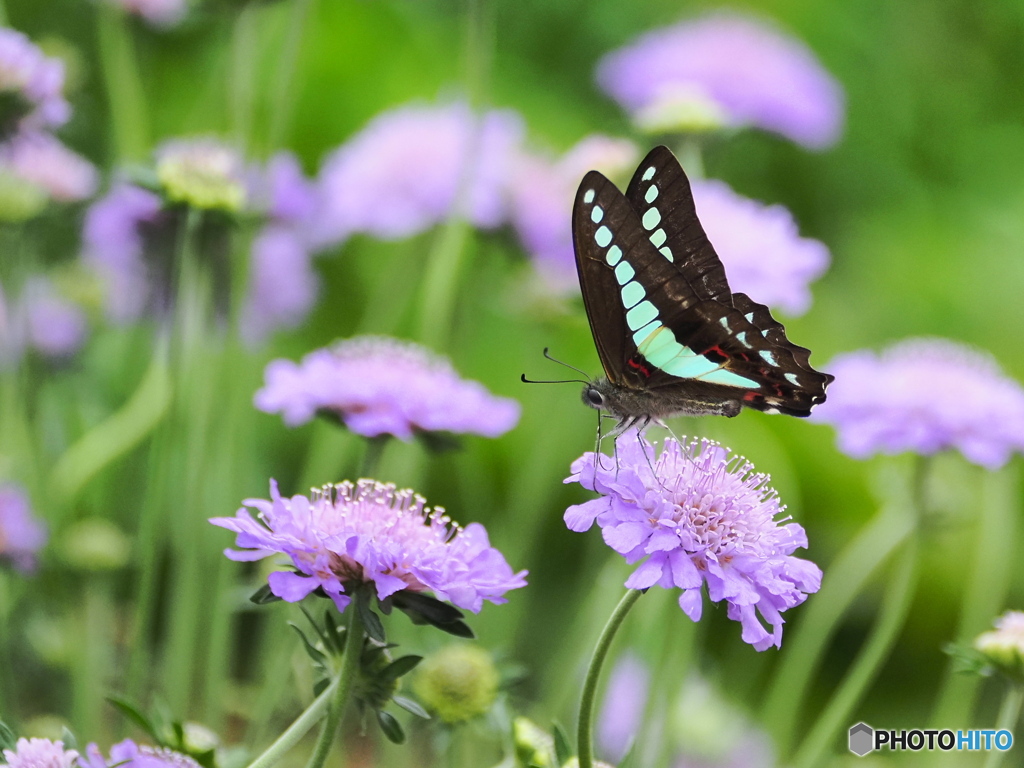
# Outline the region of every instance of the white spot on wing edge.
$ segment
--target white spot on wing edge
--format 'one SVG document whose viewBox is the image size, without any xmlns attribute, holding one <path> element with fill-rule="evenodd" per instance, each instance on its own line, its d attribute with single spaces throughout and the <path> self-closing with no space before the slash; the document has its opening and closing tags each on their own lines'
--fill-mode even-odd
<svg viewBox="0 0 1024 768">
<path fill-rule="evenodd" d="M 642 177 L 642 181 L 650 181 L 653 177 L 656 171 L 655 166 L 649 166 L 645 171 Z"/>
<path fill-rule="evenodd" d="M 588 189 L 584 194 L 583 201 L 588 204 L 592 203 L 595 197 L 595 189 Z"/>
</svg>

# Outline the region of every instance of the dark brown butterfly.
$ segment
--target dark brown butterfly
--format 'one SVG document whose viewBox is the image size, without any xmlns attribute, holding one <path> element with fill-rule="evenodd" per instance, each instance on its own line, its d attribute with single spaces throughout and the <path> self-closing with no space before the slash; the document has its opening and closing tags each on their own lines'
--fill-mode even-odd
<svg viewBox="0 0 1024 768">
<path fill-rule="evenodd" d="M 825 399 L 825 389 L 834 377 L 811 368 L 808 349 L 790 343 L 782 325 L 771 316 L 768 308 L 729 288 L 723 266 L 697 218 L 689 182 L 672 152 L 663 146 L 651 151 L 637 169 L 624 196 L 603 174 L 592 170 L 583 178 L 574 203 L 572 230 L 579 278 L 592 333 L 606 376 L 584 386 L 583 403 L 616 416 L 622 426 L 646 423 L 676 414 L 736 416 L 743 407 L 803 417 Z"/>
</svg>

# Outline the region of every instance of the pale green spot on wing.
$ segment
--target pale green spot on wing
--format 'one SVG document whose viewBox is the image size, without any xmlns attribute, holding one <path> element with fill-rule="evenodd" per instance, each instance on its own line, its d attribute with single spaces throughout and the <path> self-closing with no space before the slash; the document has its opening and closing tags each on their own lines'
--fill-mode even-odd
<svg viewBox="0 0 1024 768">
<path fill-rule="evenodd" d="M 650 239 L 655 247 L 660 247 L 667 241 L 667 235 L 663 228 L 659 228 L 650 235 Z"/>
<path fill-rule="evenodd" d="M 615 266 L 620 260 L 623 254 L 622 249 L 613 244 L 608 250 L 605 257 L 606 262 L 611 266 Z"/>
<path fill-rule="evenodd" d="M 635 271 L 631 265 L 626 261 L 621 261 L 614 269 L 616 279 L 620 286 L 623 286 L 631 280 L 635 274 Z"/>
<path fill-rule="evenodd" d="M 624 306 L 628 309 L 633 307 L 646 297 L 646 293 L 643 287 L 636 281 L 632 281 L 623 286 L 621 290 L 621 295 Z"/>
<path fill-rule="evenodd" d="M 603 218 L 604 212 L 601 206 L 594 206 L 591 212 L 591 218 L 594 223 L 599 223 Z"/>
<path fill-rule="evenodd" d="M 653 203 L 658 196 L 659 192 L 658 188 L 654 185 L 651 185 L 647 190 L 645 194 L 645 201 L 649 204 Z"/>
<path fill-rule="evenodd" d="M 737 374 L 724 368 L 721 368 L 706 375 L 700 377 L 703 381 L 730 386 L 746 388 L 759 388 L 757 382 Z"/>
<path fill-rule="evenodd" d="M 645 300 L 627 312 L 626 317 L 627 325 L 631 331 L 635 331 L 646 325 L 658 316 L 658 312 L 655 306 L 649 301 Z"/>
<path fill-rule="evenodd" d="M 652 231 L 661 222 L 661 214 L 657 208 L 651 207 L 642 215 L 642 223 L 645 228 Z"/>
</svg>

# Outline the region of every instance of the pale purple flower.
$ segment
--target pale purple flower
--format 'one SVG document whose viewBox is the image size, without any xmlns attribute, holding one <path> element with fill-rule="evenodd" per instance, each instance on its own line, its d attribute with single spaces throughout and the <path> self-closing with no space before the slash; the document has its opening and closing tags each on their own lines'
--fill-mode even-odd
<svg viewBox="0 0 1024 768">
<path fill-rule="evenodd" d="M 557 293 L 578 289 L 571 231 L 571 214 L 576 191 L 581 179 L 589 170 L 596 169 L 611 177 L 626 173 L 635 165 L 638 153 L 637 146 L 628 140 L 593 135 L 584 138 L 557 160 L 521 151 L 517 156 L 511 178 L 510 194 L 512 223 L 522 243 L 532 258 L 542 278 L 551 291 Z"/>
<path fill-rule="evenodd" d="M 618 438 L 615 458 L 589 452 L 573 463 L 569 482 L 578 482 L 585 488 L 599 492 L 602 497 L 569 508 L 563 517 L 570 530 L 585 531 L 597 521 L 606 543 L 631 563 L 641 563 L 624 584 L 627 588 L 644 589 L 654 586 L 682 588 L 679 606 L 695 622 L 702 616 L 702 587 L 713 602 L 727 601 L 729 618 L 742 622 L 742 639 L 759 650 L 781 645 L 783 619 L 780 612 L 799 604 L 820 587 L 821 571 L 814 563 L 791 556 L 796 549 L 808 546 L 803 527 L 774 519 L 785 510 L 764 474 L 755 473 L 752 465 L 714 442 L 693 440 L 684 445 L 666 437 L 660 455 L 637 431 L 630 431 Z M 773 628 L 766 632 L 757 614 Z"/>
<path fill-rule="evenodd" d="M 151 292 L 149 270 L 144 258 L 145 228 L 153 226 L 162 218 L 163 201 L 157 194 L 126 182 L 117 182 L 105 196 L 91 205 L 87 211 L 83 231 L 84 261 L 99 277 L 105 288 L 106 309 L 109 317 L 118 322 L 136 320 L 150 303 Z"/>
<path fill-rule="evenodd" d="M 3 750 L 3 756 L 8 768 L 73 768 L 79 756 L 77 751 L 64 749 L 63 742 L 39 738 L 18 738 L 14 750 Z"/>
<path fill-rule="evenodd" d="M 21 134 L 12 138 L 0 151 L 0 169 L 11 173 L 16 177 L 43 190 L 48 197 L 58 202 L 76 202 L 92 196 L 97 189 L 98 173 L 92 163 L 68 148 L 50 134 L 35 132 Z"/>
<path fill-rule="evenodd" d="M 472 433 L 494 438 L 510 430 L 518 421 L 520 409 L 517 401 L 493 396 L 481 383 L 462 379 L 447 360 L 418 345 L 385 337 L 363 336 L 346 340 L 332 347 L 313 351 L 298 364 L 287 360 L 272 360 L 265 372 L 265 385 L 255 396 L 255 407 L 269 413 L 281 413 L 286 424 L 294 426 L 307 422 L 322 410 L 342 420 L 348 429 L 363 436 L 391 435 L 407 441 L 417 432 Z"/>
<path fill-rule="evenodd" d="M 495 228 L 506 218 L 505 182 L 523 129 L 521 119 L 512 111 L 491 111 L 478 117 L 462 102 L 438 105 L 414 103 L 380 113 L 362 130 L 326 159 L 319 175 L 319 191 L 322 198 L 318 239 L 321 243 L 339 242 L 353 234 L 362 233 L 383 239 L 400 239 L 419 233 L 450 217 L 459 203 L 469 221 L 480 228 Z M 464 201 L 456 199 L 463 187 Z"/>
<path fill-rule="evenodd" d="M 154 747 L 146 745 L 139 745 L 130 738 L 111 746 L 108 760 L 104 758 L 97 745 L 91 742 L 87 747 L 85 757 L 79 760 L 84 768 L 200 768 L 199 764 L 191 757 L 164 747 Z"/>
<path fill-rule="evenodd" d="M 422 498 L 410 490 L 401 490 L 369 479 L 354 484 L 345 482 L 316 491 L 311 496 L 280 497 L 276 483 L 271 481 L 271 500 L 247 499 L 234 518 L 212 518 L 210 522 L 238 533 L 236 544 L 243 549 L 224 552 L 232 560 L 251 561 L 279 553 L 289 556 L 294 570 L 274 571 L 269 577 L 270 590 L 278 597 L 295 603 L 320 587 L 342 612 L 350 604 L 352 592 L 363 585 L 372 583 L 378 600 L 383 600 L 401 591 L 432 592 L 437 598 L 477 613 L 485 601 L 497 604 L 505 603 L 504 592 L 525 586 L 526 571 L 514 573 L 498 550 L 491 547 L 484 527 L 474 523 L 463 529 L 450 521 L 441 508 L 429 509 Z M 254 507 L 259 512 L 255 520 L 246 507 Z"/>
<path fill-rule="evenodd" d="M 633 653 L 627 652 L 618 659 L 610 674 L 595 727 L 597 744 L 603 756 L 615 765 L 624 758 L 639 733 L 644 720 L 648 698 L 650 679 L 650 671 L 647 665 Z"/>
<path fill-rule="evenodd" d="M 122 7 L 126 12 L 131 13 L 140 17 L 153 27 L 165 29 L 175 26 L 183 19 L 188 9 L 188 0 L 102 0 Z"/>
<path fill-rule="evenodd" d="M 739 195 L 723 182 L 716 180 L 694 180 L 691 186 L 698 216 L 709 238 L 725 267 L 731 290 L 746 293 L 753 299 L 793 315 L 803 314 L 811 304 L 809 283 L 821 276 L 828 268 L 830 257 L 827 247 L 818 240 L 801 237 L 792 214 L 782 205 L 767 205 Z"/>
<path fill-rule="evenodd" d="M 318 206 L 316 185 L 306 177 L 297 158 L 289 152 L 278 152 L 264 166 L 250 169 L 248 184 L 250 207 L 264 213 L 276 222 L 299 226 L 306 224 L 316 214 Z"/>
<path fill-rule="evenodd" d="M 241 322 L 243 338 L 250 344 L 260 343 L 272 330 L 297 326 L 305 319 L 315 303 L 318 291 L 318 279 L 312 266 L 310 253 L 301 239 L 292 229 L 271 223 L 253 241 L 250 253 L 249 278 L 249 291 Z"/>
<path fill-rule="evenodd" d="M 70 107 L 63 96 L 64 74 L 63 64 L 59 59 L 48 57 L 22 33 L 10 28 L 0 27 L 0 92 L 14 95 L 22 104 L 15 106 L 13 112 L 0 115 L 0 138 L 8 138 L 19 131 L 53 127 L 63 124 L 70 117 Z"/>
<path fill-rule="evenodd" d="M 605 56 L 598 65 L 597 78 L 600 86 L 633 115 L 657 106 L 660 101 L 687 98 L 715 103 L 731 126 L 751 125 L 775 132 L 814 150 L 828 147 L 838 139 L 844 118 L 844 95 L 838 83 L 822 66 L 812 51 L 802 42 L 781 32 L 768 22 L 734 13 L 720 12 L 647 33 L 626 46 Z"/>
<path fill-rule="evenodd" d="M 959 343 L 939 338 L 912 338 L 897 343 L 878 354 L 866 349 L 837 356 L 829 368 L 836 374 L 827 403 L 817 408 L 811 418 L 835 426 L 841 451 L 855 458 L 865 458 L 876 453 L 893 454 L 910 451 L 926 456 L 948 448 L 958 450 L 971 462 L 990 469 L 1002 467 L 1015 452 L 1024 452 L 1024 390 L 1019 383 L 1005 375 L 991 355 Z"/>
<path fill-rule="evenodd" d="M 29 280 L 23 288 L 21 301 L 25 317 L 27 344 L 44 356 L 56 358 L 69 356 L 78 350 L 85 340 L 87 328 L 85 314 L 79 306 L 60 296 L 47 278 L 36 277 Z"/>
<path fill-rule="evenodd" d="M 24 573 L 31 573 L 36 568 L 37 554 L 47 541 L 47 531 L 45 525 L 32 513 L 27 495 L 21 487 L 14 484 L 0 485 L 0 559 L 8 561 L 18 570 Z"/>
</svg>

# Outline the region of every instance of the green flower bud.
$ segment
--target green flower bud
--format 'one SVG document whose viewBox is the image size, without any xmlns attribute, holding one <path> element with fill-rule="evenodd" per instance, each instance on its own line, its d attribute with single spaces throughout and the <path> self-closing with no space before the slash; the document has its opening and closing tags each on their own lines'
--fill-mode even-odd
<svg viewBox="0 0 1024 768">
<path fill-rule="evenodd" d="M 130 544 L 126 536 L 114 525 L 108 521 L 97 518 L 90 518 L 79 522 L 70 527 L 62 536 L 60 551 L 64 562 L 73 568 L 89 571 L 102 571 L 115 570 L 123 567 L 128 563 L 130 555 Z"/>
<path fill-rule="evenodd" d="M 983 655 L 988 663 L 1013 680 L 1024 683 L 1024 611 L 1008 611 L 995 621 L 996 629 L 979 635 L 972 646 Z"/>
<path fill-rule="evenodd" d="M 220 746 L 220 740 L 217 734 L 209 728 L 199 723 L 186 721 L 183 725 L 183 746 L 190 754 L 203 753 Z"/>
<path fill-rule="evenodd" d="M 418 667 L 413 689 L 420 701 L 446 723 L 464 722 L 487 712 L 495 700 L 498 691 L 499 675 L 490 654 L 478 647 L 464 644 L 454 644 L 446 647 L 426 658 Z"/>
<path fill-rule="evenodd" d="M 45 190 L 38 186 L 27 182 L 9 171 L 0 168 L 0 221 L 14 223 L 25 221 L 34 217 L 41 213 L 45 208 L 49 198 Z"/>
<path fill-rule="evenodd" d="M 513 740 L 518 764 L 526 766 L 537 766 L 541 768 L 549 768 L 556 765 L 554 742 L 553 737 L 546 731 L 525 717 L 517 717 L 513 722 Z"/>
<path fill-rule="evenodd" d="M 230 147 L 212 140 L 190 140 L 170 143 L 160 154 L 156 168 L 158 180 L 169 200 L 204 210 L 220 210 L 235 213 L 242 211 L 246 201 L 246 191 L 241 178 L 241 162 L 237 153 Z"/>
</svg>

